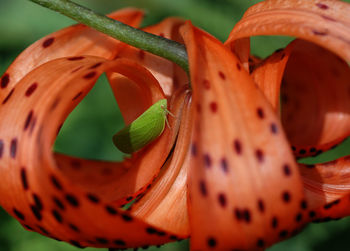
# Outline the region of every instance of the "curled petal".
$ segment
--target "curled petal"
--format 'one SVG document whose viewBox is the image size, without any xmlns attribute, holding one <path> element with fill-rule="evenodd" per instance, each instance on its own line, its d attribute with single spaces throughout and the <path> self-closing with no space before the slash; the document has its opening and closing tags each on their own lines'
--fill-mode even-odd
<svg viewBox="0 0 350 251">
<path fill-rule="evenodd" d="M 122 58 L 119 60 L 124 60 L 125 62 L 119 70 L 119 73 L 113 72 L 110 73 L 110 84 L 125 122 L 125 124 L 129 124 L 142 114 L 145 110 L 157 101 L 164 97 L 164 93 L 155 77 L 145 68 L 134 61 Z M 139 74 L 135 74 L 136 71 Z"/>
<path fill-rule="evenodd" d="M 306 203 L 304 199 L 302 184 L 296 163 L 277 117 L 270 105 L 238 60 L 226 47 L 209 35 L 188 24 L 184 30 L 184 40 L 188 50 L 193 91 L 194 133 L 191 152 L 190 187 L 190 207 L 191 247 L 195 250 L 206 250 L 214 247 L 218 250 L 255 249 L 266 247 L 292 234 L 303 225 Z"/>
<path fill-rule="evenodd" d="M 181 89 L 181 87 L 188 83 L 188 79 L 186 73 L 177 65 L 165 59 L 133 47 L 129 46 L 125 46 L 117 55 L 118 58 L 125 58 L 132 59 L 147 68 L 158 81 L 167 97 L 170 97 L 177 89 Z M 182 42 L 178 30 L 181 25 L 183 25 L 184 21 L 177 18 L 168 18 L 153 26 L 146 27 L 144 30 L 147 32 L 180 42 Z M 136 112 L 136 114 L 128 116 L 124 115 L 124 107 L 135 107 L 135 112 L 138 106 L 142 111 L 142 106 L 133 100 L 127 99 L 116 95 L 116 99 L 127 123 L 140 114 Z M 109 80 L 113 88 L 117 89 L 132 85 L 128 84 L 128 80 L 118 74 L 112 73 L 114 74 L 107 74 Z M 128 92 L 133 93 L 137 95 L 137 90 L 133 89 L 129 89 Z"/>
<path fill-rule="evenodd" d="M 181 120 L 182 121 L 176 144 L 171 156 L 168 159 L 157 178 L 148 191 L 143 197 L 132 205 L 131 212 L 135 215 L 142 218 L 146 221 L 167 231 L 172 233 L 181 238 L 186 238 L 190 235 L 187 211 L 187 175 L 190 163 L 188 154 L 191 132 L 192 120 L 191 115 L 189 110 L 190 106 L 190 100 L 188 95 L 185 102 Z"/>
<path fill-rule="evenodd" d="M 348 64 L 337 56 L 325 49 L 309 42 L 298 40 L 294 42 L 294 46 L 285 70 L 281 89 L 282 111 L 282 122 L 291 143 L 294 146 L 295 154 L 300 157 L 319 154 L 320 152 L 325 151 L 343 141 L 346 137 L 350 135 L 350 91 L 349 87 L 350 71 Z"/>
<path fill-rule="evenodd" d="M 316 155 L 335 146 L 346 138 L 350 133 L 349 108 L 350 110 L 348 80 L 350 76 L 350 70 L 346 62 L 339 58 L 350 59 L 350 40 L 349 19 L 346 14 L 350 8 L 349 4 L 339 1 L 284 1 L 272 0 L 260 3 L 250 8 L 245 14 L 243 18 L 235 27 L 226 43 L 233 51 L 237 51 L 238 46 L 250 36 L 259 35 L 286 35 L 295 36 L 315 43 L 321 46 L 300 40 L 294 41 L 287 49 L 271 56 L 255 69 L 253 76 L 276 109 L 279 109 L 279 91 L 281 87 L 282 113 L 282 120 L 283 124 L 296 156 L 301 157 Z M 278 59 L 279 55 L 284 58 Z"/>
<path fill-rule="evenodd" d="M 262 91 L 275 110 L 278 115 L 280 108 L 280 89 L 283 76 L 285 68 L 292 50 L 292 46 L 290 44 L 286 49 L 277 51 L 266 59 L 257 63 L 250 64 L 254 67 L 251 74 L 255 82 L 259 87 Z"/>
<path fill-rule="evenodd" d="M 350 21 L 349 17 L 350 5 L 342 1 L 326 0 L 322 1 L 316 0 L 303 0 L 299 1 L 287 0 L 267 0 L 259 3 L 253 6 L 246 11 L 242 19 L 235 26 L 225 44 L 233 49 L 232 43 L 239 39 L 245 39 L 252 36 L 263 35 L 281 35 L 294 36 L 306 40 L 311 41 L 333 52 L 348 61 L 350 61 L 350 29 L 349 25 Z"/>
<path fill-rule="evenodd" d="M 37 41 L 20 54 L 7 70 L 0 80 L 0 101 L 5 99 L 17 82 L 29 72 L 40 65 L 51 60 L 62 57 L 70 57 L 70 60 L 77 60 L 81 59 L 81 55 L 88 55 L 99 56 L 107 59 L 111 59 L 115 56 L 122 44 L 122 43 L 108 36 L 83 25 L 77 24 L 55 32 Z M 117 11 L 109 15 L 112 18 L 133 26 L 138 26 L 142 20 L 144 14 L 140 11 L 135 9 L 130 8 Z M 5 91 L 1 91 L 1 89 L 6 89 Z"/>
<path fill-rule="evenodd" d="M 2 119 L 0 126 L 0 173 L 4 181 L 0 185 L 0 203 L 4 209 L 17 218 L 26 228 L 54 238 L 66 241 L 78 246 L 113 247 L 119 248 L 141 246 L 151 244 L 161 244 L 174 239 L 170 234 L 150 235 L 146 230 L 153 226 L 119 208 L 123 204 L 129 201 L 130 196 L 135 197 L 143 192 L 157 174 L 168 156 L 176 136 L 178 127 L 178 118 L 169 118 L 169 126 L 157 140 L 122 163 L 108 163 L 78 159 L 66 156 L 52 154 L 52 146 L 60 126 L 71 111 L 93 86 L 98 77 L 105 71 L 114 71 L 122 73 L 125 66 L 132 67 L 125 59 L 110 61 L 99 57 L 85 56 L 77 60 L 62 58 L 45 63 L 29 73 L 13 88 L 13 93 L 4 104 L 0 105 L 0 115 Z M 170 105 L 169 110 L 177 117 L 181 109 L 181 101 L 175 99 Z M 144 74 L 145 71 L 135 72 L 133 74 Z"/>
<path fill-rule="evenodd" d="M 300 168 L 303 179 L 306 197 L 309 205 L 309 221 L 320 222 L 342 218 L 350 215 L 350 162 L 349 157 L 344 157 L 337 160 L 321 164 L 311 165 L 306 165 L 300 164 Z"/>
</svg>

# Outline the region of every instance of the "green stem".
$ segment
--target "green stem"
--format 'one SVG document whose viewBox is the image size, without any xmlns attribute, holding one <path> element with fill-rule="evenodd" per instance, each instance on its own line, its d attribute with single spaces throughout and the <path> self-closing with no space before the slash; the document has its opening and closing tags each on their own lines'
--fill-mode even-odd
<svg viewBox="0 0 350 251">
<path fill-rule="evenodd" d="M 188 73 L 188 59 L 185 47 L 181 44 L 174 41 L 139 30 L 95 12 L 85 7 L 79 5 L 68 0 L 29 0 L 33 2 L 60 13 L 79 22 L 95 29 L 110 36 L 130 45 L 149 52 L 172 61 L 182 67 Z"/>
</svg>

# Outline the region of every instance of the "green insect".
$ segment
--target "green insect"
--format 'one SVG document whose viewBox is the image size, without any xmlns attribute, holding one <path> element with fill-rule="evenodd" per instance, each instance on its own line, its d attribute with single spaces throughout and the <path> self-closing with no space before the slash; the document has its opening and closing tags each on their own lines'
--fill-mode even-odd
<svg viewBox="0 0 350 251">
<path fill-rule="evenodd" d="M 116 147 L 121 151 L 129 154 L 135 152 L 139 150 L 154 140 L 161 135 L 165 127 L 165 123 L 168 123 L 167 118 L 167 113 L 171 114 L 167 109 L 167 99 L 161 99 L 155 103 L 136 119 L 132 123 L 125 127 L 113 136 L 113 141 Z"/>
</svg>

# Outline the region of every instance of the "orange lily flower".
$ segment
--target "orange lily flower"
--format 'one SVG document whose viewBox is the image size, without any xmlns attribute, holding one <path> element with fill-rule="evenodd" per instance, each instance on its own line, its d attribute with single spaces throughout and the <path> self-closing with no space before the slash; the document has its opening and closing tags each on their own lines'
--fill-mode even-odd
<svg viewBox="0 0 350 251">
<path fill-rule="evenodd" d="M 330 163 L 307 166 L 296 163 L 289 141 L 297 157 L 313 155 L 331 148 L 350 135 L 349 98 L 349 71 L 350 50 L 349 5 L 340 1 L 326 0 L 283 1 L 269 0 L 251 7 L 232 31 L 225 45 L 188 22 L 172 18 L 150 27 L 146 31 L 185 43 L 189 59 L 191 88 L 185 73 L 172 63 L 117 41 L 82 25 L 76 25 L 56 32 L 38 41 L 25 50 L 13 63 L 0 79 L 0 142 L 1 206 L 18 220 L 26 229 L 82 247 L 90 246 L 97 247 L 122 248 L 156 245 L 191 237 L 191 250 L 249 250 L 262 249 L 297 233 L 307 222 L 327 220 L 346 216 L 350 214 L 348 161 L 346 157 Z M 100 75 L 106 73 L 126 123 L 130 123 L 152 104 L 167 97 L 170 111 L 169 125 L 158 139 L 122 162 L 94 161 L 52 153 L 52 146 L 58 131 L 67 116 L 89 91 Z M 300 37 L 285 48 L 262 60 L 252 57 L 249 50 L 249 37 L 255 35 L 272 35 L 277 34 Z M 142 12 L 132 9 L 124 9 L 109 16 L 137 28 L 142 18 Z M 128 210 L 122 208 L 132 200 L 136 200 Z M 282 92 L 282 105 L 278 98 Z"/>
</svg>

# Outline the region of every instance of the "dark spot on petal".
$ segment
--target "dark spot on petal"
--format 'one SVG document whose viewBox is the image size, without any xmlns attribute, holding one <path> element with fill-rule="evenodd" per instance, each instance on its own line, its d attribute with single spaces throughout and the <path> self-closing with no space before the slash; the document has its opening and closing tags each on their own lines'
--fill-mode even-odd
<svg viewBox="0 0 350 251">
<path fill-rule="evenodd" d="M 73 73 L 74 73 L 78 71 L 83 68 L 83 66 L 79 66 L 77 67 L 70 72 Z"/>
<path fill-rule="evenodd" d="M 10 156 L 14 159 L 16 157 L 17 149 L 17 138 L 13 138 L 11 141 L 10 146 Z"/>
<path fill-rule="evenodd" d="M 261 149 L 257 149 L 255 152 L 255 155 L 258 161 L 258 162 L 262 163 L 264 160 L 264 154 L 262 150 Z"/>
<path fill-rule="evenodd" d="M 124 246 L 126 245 L 125 241 L 118 239 L 114 240 L 113 242 L 115 245 Z"/>
<path fill-rule="evenodd" d="M 340 199 L 338 199 L 332 202 L 334 206 L 335 205 L 336 205 L 340 203 Z"/>
<path fill-rule="evenodd" d="M 223 193 L 219 193 L 218 196 L 218 201 L 221 207 L 225 208 L 227 204 L 227 199 L 225 194 Z"/>
<path fill-rule="evenodd" d="M 248 209 L 244 209 L 243 212 L 243 218 L 246 223 L 250 223 L 251 221 L 251 214 L 249 210 Z"/>
<path fill-rule="evenodd" d="M 296 147 L 295 146 L 291 146 L 292 151 L 296 151 Z"/>
<path fill-rule="evenodd" d="M 311 147 L 313 148 L 310 148 L 309 152 L 311 153 L 316 152 L 317 149 L 315 147 Z"/>
<path fill-rule="evenodd" d="M 223 72 L 219 71 L 218 73 L 219 77 L 223 80 L 227 79 L 226 78 L 225 74 Z"/>
<path fill-rule="evenodd" d="M 170 235 L 169 238 L 171 240 L 178 240 L 178 237 L 174 235 Z"/>
<path fill-rule="evenodd" d="M 259 211 L 262 213 L 265 211 L 265 205 L 263 200 L 261 199 L 259 199 L 257 204 L 258 206 Z"/>
<path fill-rule="evenodd" d="M 51 182 L 55 188 L 57 188 L 59 190 L 63 190 L 63 188 L 61 184 L 57 178 L 55 176 L 51 175 L 50 178 Z"/>
<path fill-rule="evenodd" d="M 27 177 L 26 170 L 24 167 L 22 167 L 20 173 L 21 180 L 22 184 L 24 190 L 28 190 L 29 188 Z"/>
<path fill-rule="evenodd" d="M 208 193 L 205 181 L 200 181 L 199 183 L 199 187 L 200 191 L 203 196 L 207 196 Z"/>
<path fill-rule="evenodd" d="M 312 218 L 316 216 L 316 215 L 315 211 L 310 211 L 309 213 L 309 217 Z"/>
<path fill-rule="evenodd" d="M 299 152 L 299 154 L 304 155 L 306 152 L 306 150 L 304 149 L 300 149 Z"/>
<path fill-rule="evenodd" d="M 238 71 L 241 71 L 241 66 L 238 62 L 236 65 Z"/>
<path fill-rule="evenodd" d="M 6 75 L 5 73 L 1 79 L 1 83 L 0 84 L 1 88 L 6 88 L 8 85 L 10 81 L 10 77 L 9 74 L 6 73 Z"/>
<path fill-rule="evenodd" d="M 316 155 L 318 155 L 322 153 L 323 151 L 322 150 L 318 150 L 316 153 Z"/>
<path fill-rule="evenodd" d="M 70 194 L 66 194 L 65 197 L 66 201 L 71 205 L 74 207 L 78 207 L 80 204 L 78 200 L 74 195 Z"/>
<path fill-rule="evenodd" d="M 83 93 L 81 90 L 80 92 L 75 95 L 72 99 L 72 101 L 73 101 L 79 98 Z"/>
<path fill-rule="evenodd" d="M 28 225 L 24 224 L 23 226 L 28 230 L 34 231 L 34 229 Z"/>
<path fill-rule="evenodd" d="M 89 69 L 95 69 L 101 65 L 102 65 L 102 62 L 99 62 L 95 64 L 90 67 Z"/>
<path fill-rule="evenodd" d="M 317 3 L 316 6 L 321 9 L 326 10 L 329 8 L 326 4 L 321 3 Z"/>
<path fill-rule="evenodd" d="M 308 204 L 307 206 L 307 201 L 306 200 L 302 200 L 300 204 L 301 209 L 305 210 L 306 208 L 307 210 Z"/>
<path fill-rule="evenodd" d="M 302 215 L 303 214 L 299 213 L 295 216 L 295 221 L 298 222 L 300 222 L 302 219 Z"/>
<path fill-rule="evenodd" d="M 323 208 L 327 210 L 333 207 L 334 205 L 339 204 L 340 200 L 338 200 L 340 199 L 336 200 L 332 202 L 328 203 L 323 206 Z"/>
<path fill-rule="evenodd" d="M 236 139 L 235 141 L 234 139 L 233 146 L 235 151 L 239 156 L 242 152 L 242 145 L 240 141 Z"/>
<path fill-rule="evenodd" d="M 106 207 L 105 205 L 105 208 L 108 213 L 112 215 L 117 215 L 118 213 L 116 209 L 115 209 L 111 206 L 107 205 Z"/>
<path fill-rule="evenodd" d="M 197 154 L 197 145 L 194 143 L 192 143 L 191 146 L 191 154 L 194 156 L 198 155 Z"/>
<path fill-rule="evenodd" d="M 288 191 L 284 191 L 282 194 L 282 200 L 287 203 L 290 202 L 291 198 L 291 196 L 289 192 Z"/>
<path fill-rule="evenodd" d="M 279 236 L 280 238 L 284 238 L 288 235 L 288 231 L 287 230 L 283 230 L 279 232 Z"/>
<path fill-rule="evenodd" d="M 3 140 L 0 139 L 0 160 L 2 157 L 4 149 L 4 145 Z"/>
<path fill-rule="evenodd" d="M 143 50 L 139 50 L 138 55 L 139 59 L 144 60 L 145 56 L 145 52 Z"/>
<path fill-rule="evenodd" d="M 38 84 L 36 83 L 34 83 L 30 86 L 29 86 L 25 93 L 26 98 L 27 97 L 30 97 L 34 92 L 37 88 Z"/>
<path fill-rule="evenodd" d="M 70 229 L 71 229 L 75 232 L 80 233 L 80 229 L 75 225 L 70 223 L 68 225 Z"/>
<path fill-rule="evenodd" d="M 234 215 L 239 222 L 241 220 L 243 216 L 241 210 L 237 208 L 235 208 L 234 211 Z"/>
<path fill-rule="evenodd" d="M 29 135 L 31 135 L 35 127 L 37 119 L 36 117 L 33 117 L 31 123 L 30 124 Z"/>
<path fill-rule="evenodd" d="M 133 220 L 133 219 L 130 215 L 126 214 L 123 214 L 121 215 L 124 221 L 129 222 Z"/>
<path fill-rule="evenodd" d="M 207 244 L 210 248 L 214 248 L 217 244 L 217 242 L 215 238 L 211 237 L 210 236 L 207 240 Z"/>
<path fill-rule="evenodd" d="M 151 227 L 147 227 L 146 230 L 147 233 L 151 234 L 155 234 L 157 231 L 157 230 Z"/>
<path fill-rule="evenodd" d="M 47 39 L 42 43 L 42 45 L 45 49 L 46 48 L 53 44 L 53 43 L 55 39 L 55 38 L 52 37 Z"/>
<path fill-rule="evenodd" d="M 95 195 L 91 194 L 87 194 L 87 198 L 92 202 L 96 204 L 100 202 L 100 199 Z"/>
<path fill-rule="evenodd" d="M 23 213 L 19 211 L 15 208 L 13 208 L 13 212 L 17 218 L 23 221 L 25 220 L 25 217 Z"/>
<path fill-rule="evenodd" d="M 283 167 L 283 171 L 285 175 L 286 176 L 290 176 L 292 174 L 290 166 L 288 164 L 284 164 Z"/>
<path fill-rule="evenodd" d="M 312 30 L 312 33 L 315 35 L 320 36 L 324 36 L 328 34 L 328 33 L 329 32 L 325 31 Z"/>
<path fill-rule="evenodd" d="M 274 53 L 278 53 L 283 51 L 285 49 L 283 48 L 278 48 L 280 49 L 276 49 Z"/>
<path fill-rule="evenodd" d="M 265 246 L 265 243 L 263 239 L 258 239 L 257 242 L 257 247 L 262 248 Z"/>
<path fill-rule="evenodd" d="M 8 103 L 6 102 L 9 100 L 13 93 L 14 92 L 14 88 L 13 88 L 6 97 L 3 101 L 2 104 Z"/>
<path fill-rule="evenodd" d="M 271 221 L 271 225 L 273 229 L 276 229 L 278 226 L 278 221 L 277 217 L 274 216 Z"/>
<path fill-rule="evenodd" d="M 106 239 L 101 237 L 97 237 L 96 240 L 98 243 L 103 244 L 107 244 L 109 241 Z"/>
<path fill-rule="evenodd" d="M 90 79 L 94 77 L 95 77 L 96 73 L 95 71 L 91 72 L 90 72 L 83 76 L 84 79 Z"/>
<path fill-rule="evenodd" d="M 37 194 L 34 193 L 32 194 L 35 205 L 36 208 L 41 211 L 42 209 L 43 211 L 43 204 L 40 198 Z"/>
<path fill-rule="evenodd" d="M 77 160 L 73 159 L 72 161 L 71 159 L 70 165 L 75 169 L 80 169 L 81 168 L 81 164 L 79 160 Z"/>
<path fill-rule="evenodd" d="M 81 245 L 78 241 L 73 240 L 69 240 L 69 243 L 76 247 L 81 248 L 85 248 L 82 246 Z"/>
<path fill-rule="evenodd" d="M 76 61 L 84 59 L 86 57 L 80 56 L 77 56 L 73 57 L 69 57 L 68 60 L 71 61 Z"/>
<path fill-rule="evenodd" d="M 210 110 L 214 113 L 216 113 L 218 108 L 217 103 L 215 102 L 211 102 L 209 106 L 210 106 Z"/>
<path fill-rule="evenodd" d="M 203 158 L 205 167 L 210 168 L 212 163 L 210 155 L 206 154 L 204 154 Z"/>
<path fill-rule="evenodd" d="M 24 126 L 24 130 L 27 130 L 29 126 L 33 116 L 33 110 L 31 110 L 28 114 L 26 119 L 25 122 Z"/>
<path fill-rule="evenodd" d="M 204 79 L 202 83 L 204 84 L 202 85 L 206 88 L 204 89 L 210 89 L 210 82 L 206 79 Z"/>
<path fill-rule="evenodd" d="M 311 169 L 315 168 L 315 165 L 305 165 L 306 168 Z"/>
<path fill-rule="evenodd" d="M 261 119 L 264 119 L 265 115 L 263 109 L 260 107 L 258 107 L 256 111 L 257 112 L 257 116 Z"/>
<path fill-rule="evenodd" d="M 47 235 L 51 234 L 47 231 L 49 230 L 47 230 L 43 227 L 39 225 L 37 225 L 37 226 L 41 232 L 42 232 Z"/>
<path fill-rule="evenodd" d="M 34 205 L 30 205 L 30 208 L 33 214 L 38 221 L 41 221 L 42 220 L 42 216 L 39 209 Z"/>
<path fill-rule="evenodd" d="M 52 210 L 51 212 L 53 216 L 56 220 L 58 223 L 62 223 L 63 221 L 63 219 L 60 213 L 56 210 Z"/>
<path fill-rule="evenodd" d="M 271 123 L 270 125 L 270 129 L 271 133 L 276 134 L 278 133 L 278 128 L 276 124 L 275 123 Z"/>
<path fill-rule="evenodd" d="M 220 162 L 221 166 L 220 164 L 222 170 L 224 173 L 228 173 L 229 169 L 228 171 L 228 163 L 226 159 L 227 158 L 222 158 Z"/>
<path fill-rule="evenodd" d="M 333 203 L 329 203 L 323 206 L 323 208 L 327 210 L 328 209 L 330 209 L 333 205 Z"/>
<path fill-rule="evenodd" d="M 65 210 L 65 207 L 62 201 L 58 198 L 54 196 L 52 197 L 53 201 L 58 208 L 62 210 Z"/>
</svg>

